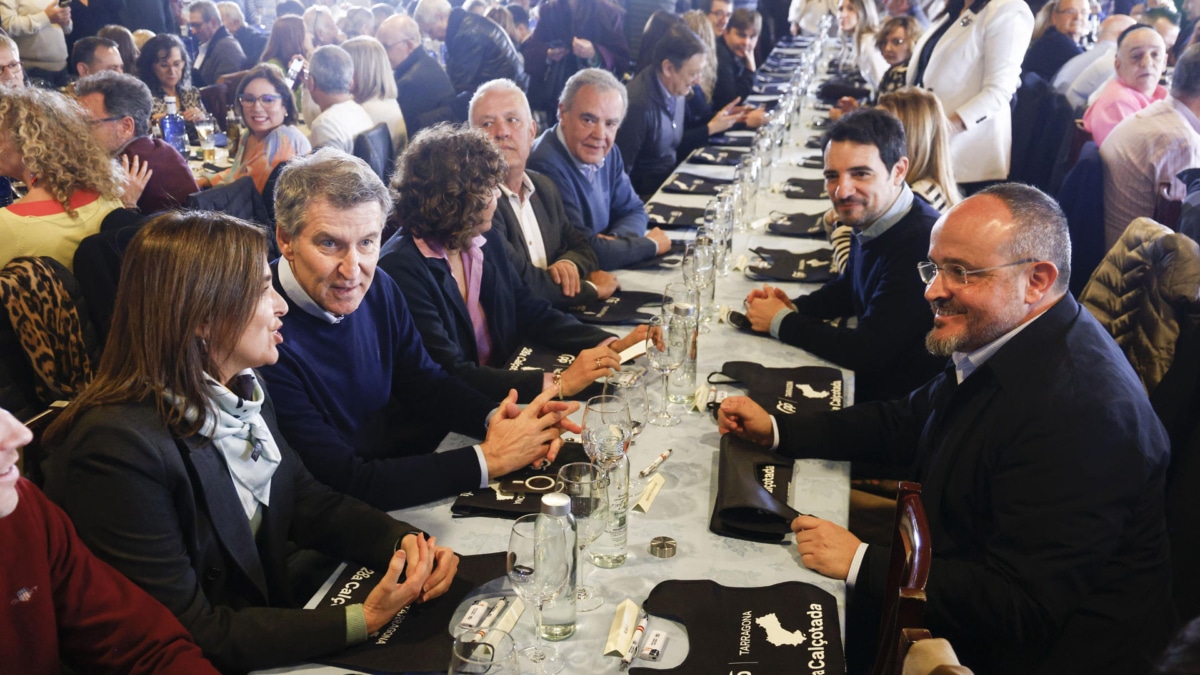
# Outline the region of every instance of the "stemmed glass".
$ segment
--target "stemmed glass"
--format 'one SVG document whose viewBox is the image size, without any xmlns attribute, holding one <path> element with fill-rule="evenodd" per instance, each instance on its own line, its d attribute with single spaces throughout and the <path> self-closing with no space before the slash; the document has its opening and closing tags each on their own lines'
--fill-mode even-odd
<svg viewBox="0 0 1200 675">
<path fill-rule="evenodd" d="M 565 662 L 553 646 L 543 647 L 541 638 L 542 630 L 542 610 L 545 602 L 554 598 L 563 588 L 567 580 L 569 568 L 568 556 L 575 554 L 567 544 L 566 534 L 556 519 L 540 518 L 538 513 L 520 517 L 512 526 L 506 564 L 508 577 L 516 593 L 527 603 L 533 605 L 535 612 L 535 644 L 520 653 L 533 664 L 536 674 L 551 675 L 562 670 Z"/>
<path fill-rule="evenodd" d="M 602 446 L 608 441 L 616 440 L 624 449 L 632 437 L 633 426 L 628 404 L 624 398 L 610 394 L 591 397 L 586 403 L 582 423 L 583 431 L 582 435 L 585 451 L 591 460 L 596 461 Z"/>
<path fill-rule="evenodd" d="M 455 638 L 448 675 L 519 675 L 520 671 L 512 637 L 506 632 L 497 628 L 491 627 L 462 633 Z"/>
<path fill-rule="evenodd" d="M 680 419 L 671 415 L 668 410 L 669 382 L 670 373 L 679 368 L 683 361 L 685 349 L 685 341 L 682 334 L 686 332 L 686 324 L 681 320 L 673 321 L 671 316 L 652 316 L 646 342 L 648 359 L 651 366 L 661 374 L 663 383 L 662 409 L 649 420 L 650 424 L 658 426 L 672 426 L 680 423 Z"/>
<path fill-rule="evenodd" d="M 569 463 L 560 468 L 558 478 L 562 485 L 562 492 L 570 498 L 570 508 L 577 525 L 578 565 L 576 580 L 576 611 L 583 612 L 595 610 L 605 602 L 599 590 L 584 584 L 585 570 L 590 566 L 584 564 L 586 548 L 604 532 L 609 520 L 606 482 L 604 472 L 591 463 Z"/>
<path fill-rule="evenodd" d="M 709 313 L 711 318 L 712 306 L 715 300 L 716 249 L 710 244 L 693 243 L 688 245 L 685 249 L 682 261 L 682 269 L 686 285 L 695 292 L 698 301 L 697 306 L 696 318 L 701 324 L 700 333 L 706 333 L 710 331 L 704 323 L 705 313 Z"/>
</svg>

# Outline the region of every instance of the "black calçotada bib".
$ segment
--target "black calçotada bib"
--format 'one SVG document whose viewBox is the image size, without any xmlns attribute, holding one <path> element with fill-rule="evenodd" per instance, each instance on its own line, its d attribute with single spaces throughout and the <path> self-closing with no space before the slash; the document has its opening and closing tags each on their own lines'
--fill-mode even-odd
<svg viewBox="0 0 1200 675">
<path fill-rule="evenodd" d="M 664 581 L 652 590 L 642 608 L 652 617 L 662 617 L 683 623 L 688 633 L 688 653 L 682 664 L 672 669 L 632 668 L 629 672 L 635 675 L 674 673 L 693 675 L 844 675 L 845 666 L 836 601 L 831 594 L 813 585 L 796 581 L 755 588 L 729 588 L 710 580 Z M 668 644 L 667 650 L 683 646 Z"/>
</svg>

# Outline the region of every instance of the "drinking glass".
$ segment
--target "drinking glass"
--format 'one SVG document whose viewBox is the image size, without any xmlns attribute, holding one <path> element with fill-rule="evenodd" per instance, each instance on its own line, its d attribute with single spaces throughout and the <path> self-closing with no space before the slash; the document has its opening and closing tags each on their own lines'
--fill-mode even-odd
<svg viewBox="0 0 1200 675">
<path fill-rule="evenodd" d="M 539 675 L 552 675 L 562 670 L 565 662 L 553 646 L 542 647 L 542 606 L 561 591 L 567 580 L 569 569 L 568 557 L 575 554 L 569 548 L 566 534 L 556 519 L 539 517 L 540 513 L 520 517 L 512 526 L 506 564 L 508 578 L 518 596 L 534 607 L 535 615 L 534 645 L 521 652 Z"/>
<path fill-rule="evenodd" d="M 674 282 L 667 284 L 664 290 L 661 308 L 662 314 L 669 317 L 674 314 L 674 308 L 676 304 L 686 304 L 690 306 L 695 306 L 697 302 L 697 298 L 695 290 L 691 288 L 687 281 L 681 282 Z"/>
<path fill-rule="evenodd" d="M 520 671 L 513 639 L 506 631 L 490 627 L 464 632 L 457 636 L 454 641 L 448 675 L 519 675 Z"/>
<path fill-rule="evenodd" d="M 592 463 L 568 463 L 560 468 L 558 478 L 562 486 L 562 492 L 570 498 L 570 508 L 576 522 L 579 565 L 576 578 L 576 611 L 583 612 L 595 610 L 605 602 L 598 590 L 585 584 L 585 571 L 589 566 L 584 564 L 587 546 L 596 540 L 605 531 L 609 518 L 605 474 Z"/>
<path fill-rule="evenodd" d="M 711 312 L 715 297 L 715 269 L 716 253 L 714 247 L 708 244 L 698 243 L 693 243 L 686 246 L 682 261 L 682 268 L 685 281 L 688 287 L 696 293 L 697 305 L 696 319 L 702 322 L 705 312 Z M 700 333 L 709 333 L 708 327 L 701 322 Z"/>
<path fill-rule="evenodd" d="M 627 400 L 612 394 L 591 397 L 586 403 L 582 423 L 583 431 L 582 435 L 585 451 L 593 462 L 598 457 L 601 446 L 606 442 L 618 440 L 622 447 L 626 447 L 632 436 L 633 427 Z"/>
<path fill-rule="evenodd" d="M 685 323 L 681 321 L 673 321 L 671 317 L 654 316 L 651 320 L 646 342 L 648 359 L 651 366 L 661 374 L 663 383 L 662 409 L 649 420 L 651 424 L 658 426 L 672 426 L 680 423 L 680 419 L 670 414 L 668 410 L 669 380 L 670 373 L 677 369 L 683 362 L 686 340 L 683 334 L 687 332 Z"/>
<path fill-rule="evenodd" d="M 639 376 L 633 379 L 615 378 L 610 384 L 612 393 L 625 400 L 628 406 L 631 425 L 632 437 L 636 438 L 645 426 L 648 412 L 648 404 L 644 378 Z"/>
<path fill-rule="evenodd" d="M 215 124 L 214 119 L 210 116 L 207 115 L 197 120 L 194 125 L 196 129 L 199 140 L 204 162 L 213 163 L 216 158 L 216 152 L 215 139 L 213 135 L 215 130 Z"/>
</svg>

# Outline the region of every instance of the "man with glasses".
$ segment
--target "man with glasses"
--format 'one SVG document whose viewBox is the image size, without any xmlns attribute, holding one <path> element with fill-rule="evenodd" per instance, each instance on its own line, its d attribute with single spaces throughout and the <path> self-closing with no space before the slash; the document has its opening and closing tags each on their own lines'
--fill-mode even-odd
<svg viewBox="0 0 1200 675">
<path fill-rule="evenodd" d="M 728 0 L 703 0 L 702 4 L 702 8 L 705 12 L 710 23 L 712 24 L 715 35 L 720 39 L 726 28 L 733 11 L 733 4 Z"/>
<path fill-rule="evenodd" d="M 927 381 L 944 367 L 944 360 L 927 354 L 923 338 L 933 324 L 922 297 L 924 287 L 912 270 L 927 255 L 930 231 L 940 214 L 922 198 L 914 194 L 905 181 L 908 165 L 905 133 L 900 121 L 880 108 L 853 112 L 832 125 L 825 140 L 825 183 L 839 223 L 853 229 L 846 268 L 840 276 L 814 292 L 791 299 L 780 289 L 767 286 L 751 292 L 746 301 L 746 313 L 752 328 L 855 371 L 855 397 L 858 402 L 902 396 Z M 831 325 L 825 320 L 856 316 L 854 328 Z"/>
<path fill-rule="evenodd" d="M 188 6 L 189 13 L 188 26 L 192 35 L 199 43 L 198 52 L 193 65 L 193 84 L 198 87 L 216 84 L 221 76 L 241 70 L 246 57 L 239 43 L 222 24 L 218 8 L 212 0 L 198 0 Z"/>
<path fill-rule="evenodd" d="M 926 591 L 925 626 L 953 644 L 962 662 L 977 673 L 1122 675 L 1147 671 L 1174 628 L 1163 499 L 1170 443 L 1135 372 L 1105 329 L 1068 292 L 1071 248 L 1065 216 L 1052 198 L 1029 186 L 1000 183 L 958 204 L 933 228 L 927 260 L 918 269 L 935 322 L 925 341 L 931 352 L 951 359 L 945 371 L 904 398 L 862 404 L 819 416 L 775 419 L 744 396 L 725 400 L 720 411 L 721 430 L 796 456 L 890 464 L 897 478 L 920 481 L 933 555 Z M 869 629 L 877 625 L 890 561 L 886 545 L 866 545 L 847 530 L 818 518 L 800 515 L 792 524 L 802 565 L 829 577 L 846 580 L 850 592 L 847 647 L 850 663 L 876 650 Z"/>
<path fill-rule="evenodd" d="M 1051 0 L 1049 7 L 1050 17 L 1050 24 L 1042 35 L 1034 40 L 1026 53 L 1022 66 L 1022 73 L 1034 72 L 1048 83 L 1053 81 L 1058 71 L 1070 60 L 1084 51 L 1079 42 L 1087 30 L 1090 8 L 1088 0 Z"/>
<path fill-rule="evenodd" d="M 89 120 L 93 135 L 111 155 L 120 156 L 129 178 L 126 189 L 125 202 L 128 207 L 136 206 L 144 215 L 187 205 L 188 196 L 200 190 L 186 161 L 170 144 L 151 136 L 150 118 L 152 106 L 151 93 L 145 84 L 133 76 L 112 72 L 102 72 L 80 79 L 75 86 L 75 93 Z M 128 194 L 144 183 L 138 197 Z"/>
<path fill-rule="evenodd" d="M 439 63 L 423 48 L 420 29 L 412 18 L 403 14 L 396 14 L 383 21 L 376 36 L 387 52 L 396 82 L 398 95 L 409 136 L 414 136 L 421 128 L 452 119 L 452 112 L 449 106 L 456 94 L 448 76 Z"/>
</svg>

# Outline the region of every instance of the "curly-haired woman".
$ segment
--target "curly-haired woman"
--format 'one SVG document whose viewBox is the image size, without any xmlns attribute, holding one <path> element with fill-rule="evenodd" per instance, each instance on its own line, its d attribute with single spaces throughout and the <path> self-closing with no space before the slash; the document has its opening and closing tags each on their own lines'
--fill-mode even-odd
<svg viewBox="0 0 1200 675">
<path fill-rule="evenodd" d="M 532 295 L 506 256 L 502 235 L 492 231 L 492 220 L 508 165 L 484 133 L 443 124 L 422 131 L 411 142 L 401 158 L 392 182 L 402 233 L 382 248 L 379 266 L 399 283 L 428 352 L 436 361 L 486 395 L 498 400 L 515 388 L 521 400 L 530 400 L 558 381 L 564 396 L 573 396 L 619 365 L 619 352 L 646 337 L 643 326 L 620 340 L 605 331 L 583 324 Z M 524 341 L 579 355 L 559 378 L 536 370 L 512 371 L 504 368 L 505 361 Z"/>
<path fill-rule="evenodd" d="M 75 250 L 84 237 L 97 233 L 105 216 L 123 206 L 120 200 L 122 172 L 91 134 L 78 105 L 59 94 L 33 88 L 0 90 L 0 175 L 24 182 L 28 189 L 25 195 L 0 211 L 0 266 L 19 256 L 49 256 L 71 269 Z"/>
</svg>

